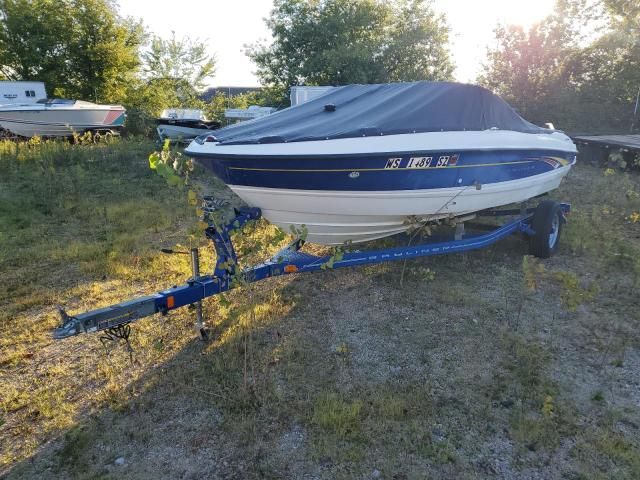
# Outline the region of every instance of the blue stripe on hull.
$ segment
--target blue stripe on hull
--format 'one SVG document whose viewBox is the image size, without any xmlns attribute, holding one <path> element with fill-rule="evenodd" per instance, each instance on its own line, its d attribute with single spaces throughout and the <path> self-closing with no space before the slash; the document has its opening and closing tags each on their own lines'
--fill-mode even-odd
<svg viewBox="0 0 640 480">
<path fill-rule="evenodd" d="M 486 151 L 391 153 L 363 156 L 271 157 L 234 157 L 194 156 L 197 162 L 210 170 L 227 184 L 259 187 L 316 190 L 379 191 L 430 189 L 493 183 L 519 179 L 544 173 L 573 162 L 576 157 L 573 153 L 545 150 L 496 150 Z M 421 159 L 426 157 L 420 168 L 410 168 L 420 164 Z"/>
</svg>

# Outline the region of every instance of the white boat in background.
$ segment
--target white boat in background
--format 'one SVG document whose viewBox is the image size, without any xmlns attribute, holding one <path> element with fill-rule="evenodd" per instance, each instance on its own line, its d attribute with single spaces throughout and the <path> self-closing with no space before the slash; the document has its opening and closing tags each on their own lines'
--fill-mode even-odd
<svg viewBox="0 0 640 480">
<path fill-rule="evenodd" d="M 47 98 L 45 86 L 43 82 L 25 81 L 0 81 L 0 105 L 17 104 L 30 104 L 35 103 L 39 100 Z"/>
<path fill-rule="evenodd" d="M 208 120 L 202 111 L 198 109 L 181 109 L 173 108 L 163 110 L 159 118 L 156 120 L 157 126 L 156 130 L 161 141 L 167 139 L 174 142 L 182 141 L 189 142 L 198 136 L 221 127 L 220 122 Z"/>
<path fill-rule="evenodd" d="M 427 221 L 464 215 L 527 200 L 557 188 L 576 160 L 576 148 L 571 139 L 561 132 L 536 126 L 519 117 L 507 103 L 484 88 L 447 82 L 417 82 L 379 85 L 353 85 L 333 89 L 316 98 L 264 118 L 226 128 L 198 138 L 188 146 L 185 152 L 221 179 L 245 202 L 262 210 L 263 216 L 286 231 L 305 225 L 308 232 L 307 241 L 329 245 L 373 240 L 405 231 L 417 220 Z"/>
<path fill-rule="evenodd" d="M 4 137 L 14 136 L 28 138 L 35 136 L 48 137 L 68 137 L 90 131 L 97 134 L 116 134 L 123 125 L 126 116 L 124 107 L 117 105 L 101 105 L 85 101 L 61 99 L 41 99 L 33 103 L 25 103 L 0 105 L 0 129 L 4 131 Z"/>
</svg>

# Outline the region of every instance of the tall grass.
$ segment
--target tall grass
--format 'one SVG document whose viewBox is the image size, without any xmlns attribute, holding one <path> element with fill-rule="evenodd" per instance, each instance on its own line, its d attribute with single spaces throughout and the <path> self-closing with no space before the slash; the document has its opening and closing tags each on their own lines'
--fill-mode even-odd
<svg viewBox="0 0 640 480">
<path fill-rule="evenodd" d="M 187 276 L 187 258 L 160 255 L 159 248 L 189 241 L 188 229 L 196 220 L 184 192 L 168 187 L 165 181 L 149 169 L 147 157 L 155 147 L 150 141 L 138 139 L 118 139 L 103 145 L 84 144 L 74 145 L 65 141 L 0 142 L 0 393 L 0 421 L 13 430 L 0 433 L 0 467 L 28 454 L 36 444 L 34 439 L 70 426 L 82 403 L 84 409 L 90 400 L 99 401 L 103 395 L 113 400 L 134 375 L 126 369 L 127 361 L 104 364 L 99 354 L 85 355 L 82 365 L 92 364 L 95 385 L 106 385 L 93 391 L 77 390 L 73 373 L 79 366 L 62 344 L 51 344 L 50 331 L 56 322 L 54 305 L 65 304 L 73 311 L 123 300 L 135 292 L 156 290 L 159 282 L 174 282 Z M 37 369 L 30 362 L 39 355 L 50 359 L 37 361 Z M 172 349 L 166 351 L 149 350 L 155 353 L 154 361 Z"/>
<path fill-rule="evenodd" d="M 601 263 L 613 272 L 626 272 L 631 273 L 635 287 L 640 286 L 640 249 L 635 241 L 637 229 L 640 225 L 640 180 L 636 174 L 623 172 L 610 169 L 605 170 L 581 167 L 580 175 L 566 183 L 565 192 L 574 204 L 564 236 L 563 240 L 575 253 L 589 256 Z M 589 178 L 583 178 L 583 171 L 589 172 Z"/>
<path fill-rule="evenodd" d="M 146 157 L 153 148 L 151 142 L 135 140 L 117 140 L 108 145 L 73 145 L 67 142 L 53 141 L 20 143 L 0 142 L 0 270 L 4 279 L 0 287 L 1 303 L 10 303 L 13 307 L 0 314 L 0 319 L 31 303 L 29 297 L 38 291 L 44 295 L 53 287 L 69 284 L 71 271 L 79 279 L 123 276 L 152 261 L 151 251 L 155 248 L 146 241 L 153 233 L 174 229 L 177 235 L 169 240 L 185 239 L 185 224 L 195 220 L 182 193 L 171 189 L 148 168 Z"/>
</svg>

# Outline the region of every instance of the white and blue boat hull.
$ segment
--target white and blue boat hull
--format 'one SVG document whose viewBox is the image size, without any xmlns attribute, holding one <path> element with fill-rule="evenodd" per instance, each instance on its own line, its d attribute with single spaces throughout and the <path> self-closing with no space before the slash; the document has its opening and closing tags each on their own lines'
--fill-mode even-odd
<svg viewBox="0 0 640 480">
<path fill-rule="evenodd" d="M 556 189 L 575 161 L 576 150 L 569 138 L 559 132 L 538 134 L 491 130 L 476 132 L 436 132 L 304 142 L 251 145 L 218 145 L 214 142 L 193 142 L 186 151 L 206 168 L 212 171 L 249 205 L 260 207 L 265 218 L 287 231 L 293 226 L 305 225 L 308 231 L 307 241 L 334 246 L 349 241 L 356 243 L 396 234 L 409 228 L 408 218 L 434 219 L 458 216 L 526 200 Z"/>
</svg>

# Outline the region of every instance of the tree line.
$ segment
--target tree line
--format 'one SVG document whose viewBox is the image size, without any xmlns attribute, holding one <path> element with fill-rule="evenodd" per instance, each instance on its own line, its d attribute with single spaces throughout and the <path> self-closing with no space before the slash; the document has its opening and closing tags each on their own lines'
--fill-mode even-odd
<svg viewBox="0 0 640 480">
<path fill-rule="evenodd" d="M 201 40 L 172 37 L 165 39 L 148 34 L 139 20 L 120 16 L 113 0 L 0 0 L 0 78 L 44 81 L 50 94 L 107 103 L 123 103 L 129 110 L 129 126 L 142 131 L 162 108 L 184 106 L 204 109 L 212 118 L 220 118 L 225 107 L 245 107 L 252 103 L 285 106 L 290 85 L 335 85 L 424 80 L 453 80 L 454 61 L 448 48 L 450 31 L 445 16 L 436 12 L 430 0 L 276 0 L 267 23 L 273 38 L 271 43 L 258 42 L 247 49 L 264 89 L 229 99 L 220 95 L 205 103 L 199 94 L 215 73 L 216 61 Z M 498 24 L 478 81 L 503 97 L 528 119 L 539 124 L 550 121 L 570 132 L 598 132 L 638 130 L 633 111 L 640 87 L 640 3 L 636 0 L 557 0 L 553 14 L 529 28 Z"/>
<path fill-rule="evenodd" d="M 636 0 L 557 0 L 554 12 L 542 21 L 527 29 L 515 26 L 499 26 L 496 30 L 495 44 L 491 47 L 479 81 L 503 97 L 529 120 L 539 124 L 550 121 L 572 133 L 598 133 L 638 131 L 640 84 L 640 3 Z"/>
<path fill-rule="evenodd" d="M 43 80 L 50 96 L 80 99 L 104 103 L 120 103 L 128 107 L 127 129 L 134 133 L 149 133 L 153 124 L 152 119 L 165 108 L 174 107 L 205 108 L 213 118 L 220 118 L 227 104 L 245 106 L 251 99 L 242 97 L 228 101 L 218 98 L 205 104 L 200 98 L 201 91 L 215 72 L 216 58 L 209 55 L 206 44 L 198 39 L 178 38 L 174 35 L 165 39 L 148 34 L 140 20 L 120 16 L 113 0 L 0 0 L 0 80 Z"/>
</svg>

